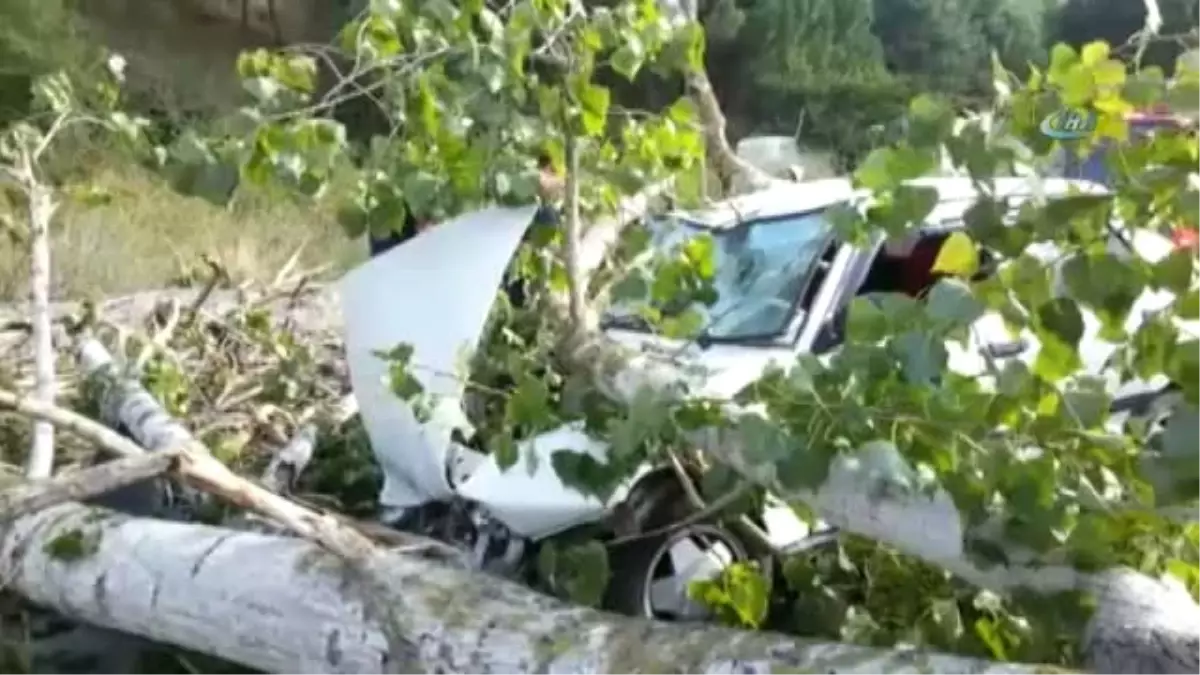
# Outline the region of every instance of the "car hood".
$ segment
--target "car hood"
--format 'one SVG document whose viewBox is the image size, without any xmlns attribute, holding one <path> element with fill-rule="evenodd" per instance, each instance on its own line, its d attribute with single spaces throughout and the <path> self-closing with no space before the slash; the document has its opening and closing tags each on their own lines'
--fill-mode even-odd
<svg viewBox="0 0 1200 675">
<path fill-rule="evenodd" d="M 347 356 L 351 382 L 366 431 L 386 477 L 380 501 L 391 506 L 407 506 L 451 495 L 447 476 L 448 457 L 456 449 L 450 438 L 455 428 L 469 432 L 471 426 L 463 412 L 464 366 L 476 350 L 506 267 L 532 221 L 536 206 L 513 208 L 493 207 L 469 213 L 428 229 L 412 239 L 352 270 L 339 282 Z M 417 421 L 412 405 L 399 399 L 390 388 L 387 362 L 378 355 L 403 343 L 412 346 L 410 373 L 421 383 L 432 407 L 430 419 L 424 423 Z"/>
</svg>

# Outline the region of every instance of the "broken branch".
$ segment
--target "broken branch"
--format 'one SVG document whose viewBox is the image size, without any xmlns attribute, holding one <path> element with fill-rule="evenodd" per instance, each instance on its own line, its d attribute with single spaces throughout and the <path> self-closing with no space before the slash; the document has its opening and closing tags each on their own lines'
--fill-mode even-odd
<svg viewBox="0 0 1200 675">
<path fill-rule="evenodd" d="M 176 454 L 167 452 L 127 457 L 105 463 L 101 465 L 57 475 L 49 479 L 21 483 L 0 492 L 0 521 L 6 521 L 68 501 L 84 501 L 145 479 L 156 477 L 169 471 L 177 458 Z M 10 396 L 9 392 L 0 392 L 0 397 Z"/>
</svg>

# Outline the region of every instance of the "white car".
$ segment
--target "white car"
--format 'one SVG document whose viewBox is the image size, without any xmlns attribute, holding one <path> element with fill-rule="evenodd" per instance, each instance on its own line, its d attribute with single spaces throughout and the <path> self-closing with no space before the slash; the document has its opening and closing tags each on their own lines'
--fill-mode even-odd
<svg viewBox="0 0 1200 675">
<path fill-rule="evenodd" d="M 475 546 L 478 565 L 515 575 L 541 542 L 584 525 L 604 530 L 614 513 L 633 514 L 634 526 L 646 531 L 671 522 L 684 499 L 672 468 L 647 465 L 605 502 L 564 485 L 553 470 L 550 455 L 562 449 L 590 453 L 602 462 L 608 447 L 573 424 L 524 440 L 516 465 L 502 471 L 493 458 L 453 441 L 456 429 L 470 438 L 471 425 L 463 411 L 464 381 L 456 374 L 477 345 L 503 274 L 534 214 L 535 208 L 487 208 L 443 223 L 350 272 L 341 282 L 346 344 L 352 382 L 365 425 L 385 478 L 379 502 L 387 509 L 403 514 L 406 525 Z M 767 365 L 789 366 L 798 354 L 826 352 L 837 347 L 840 312 L 855 295 L 880 290 L 902 290 L 906 278 L 889 278 L 883 240 L 859 247 L 839 242 L 825 215 L 829 208 L 862 198 L 844 178 L 780 186 L 726 202 L 702 212 L 673 214 L 656 225 L 659 247 L 705 231 L 716 241 L 718 297 L 701 340 L 683 341 L 657 336 L 619 307 L 610 309 L 602 325 L 609 336 L 671 369 L 699 395 L 728 398 L 758 378 Z M 611 550 L 613 575 L 607 600 L 608 608 L 659 618 L 698 618 L 705 613 L 687 598 L 688 581 L 711 576 L 731 562 L 757 556 L 735 529 L 712 523 L 697 523 Z M 964 372 L 985 372 L 984 349 L 1001 358 L 1034 359 L 1039 347 L 1034 335 L 1011 339 L 996 315 L 980 317 L 971 346 L 952 351 L 951 367 Z M 923 181 L 939 191 L 939 204 L 909 254 L 914 257 L 954 229 L 977 196 L 968 179 L 950 178 Z M 770 499 L 756 521 L 775 551 L 799 550 L 829 540 L 834 531 L 819 524 L 813 530 L 780 501 Z M 434 399 L 433 414 L 420 423 L 412 408 L 389 391 L 386 363 L 377 355 L 400 344 L 412 346 L 412 373 Z M 1102 373 L 1115 347 L 1098 339 L 1098 323 L 1090 318 L 1082 354 L 1087 369 Z M 1025 178 L 999 180 L 998 193 L 1018 203 L 1034 194 Z M 1093 186 L 1047 180 L 1039 190 L 1050 197 Z M 1122 383 L 1119 394 L 1162 391 L 1167 382 Z M 1171 297 L 1147 292 L 1133 314 L 1163 306 Z M 1114 233 L 1114 247 L 1126 245 Z"/>
</svg>

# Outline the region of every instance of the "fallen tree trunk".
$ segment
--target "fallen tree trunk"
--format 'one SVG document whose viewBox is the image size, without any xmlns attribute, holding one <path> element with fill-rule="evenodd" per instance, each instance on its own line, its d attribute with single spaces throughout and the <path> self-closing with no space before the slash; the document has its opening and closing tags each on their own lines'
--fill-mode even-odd
<svg viewBox="0 0 1200 675">
<path fill-rule="evenodd" d="M 854 454 L 841 456 L 832 464 L 824 483 L 815 489 L 787 489 L 772 472 L 763 472 L 747 455 L 749 446 L 737 419 L 759 414 L 730 405 L 726 411 L 733 423 L 696 430 L 690 440 L 709 457 L 787 500 L 807 504 L 826 522 L 841 529 L 890 546 L 935 565 L 973 585 L 1001 592 L 1026 590 L 1045 595 L 1073 592 L 1085 592 L 1093 597 L 1096 608 L 1081 637 L 1086 667 L 1100 673 L 1195 673 L 1200 667 L 1200 607 L 1182 584 L 1172 578 L 1156 579 L 1126 567 L 1088 572 L 1065 565 L 1015 564 L 985 566 L 971 559 L 966 544 L 970 531 L 952 498 L 945 489 L 930 490 L 916 489 L 916 470 L 894 448 L 864 447 Z M 613 399 L 630 402 L 647 389 L 662 397 L 683 396 L 678 369 L 649 355 L 634 353 L 599 333 L 586 333 L 575 341 L 580 346 L 572 358 L 582 367 L 593 368 L 596 383 Z"/>
<path fill-rule="evenodd" d="M 840 673 L 948 672 L 1009 673 L 1031 672 L 1029 665 L 993 663 L 914 650 L 882 650 L 832 643 L 818 643 L 767 633 L 742 632 L 711 625 L 651 623 L 567 605 L 516 584 L 408 553 L 380 552 L 370 564 L 396 604 L 387 613 L 391 623 L 374 610 L 376 589 L 359 572 L 358 566 L 301 539 L 232 531 L 208 526 L 136 518 L 67 503 L 8 524 L 0 541 L 0 572 L 14 590 L 37 603 L 90 623 L 191 649 L 271 672 L 336 673 L 437 672 L 817 672 Z"/>
<path fill-rule="evenodd" d="M 622 617 L 564 604 L 522 586 L 454 565 L 439 546 L 408 546 L 388 552 L 368 544 L 339 545 L 344 537 L 324 536 L 312 518 L 289 517 L 286 508 L 263 509 L 328 548 L 297 539 L 132 517 L 68 503 L 13 521 L 0 538 L 0 572 L 15 589 L 34 601 L 81 620 L 276 672 L 659 672 L 761 672 L 798 669 L 831 672 L 1020 672 L 1028 667 L 911 650 L 883 650 L 808 641 L 766 633 L 741 632 L 712 625 L 666 624 Z M 120 423 L 147 448 L 162 450 L 197 445 L 134 380 L 119 379 L 108 354 L 95 341 L 85 340 L 79 352 L 82 367 L 91 376 L 106 379 L 99 406 L 111 423 Z M 53 415 L 13 400 L 8 406 L 70 426 L 69 414 Z M 180 473 L 196 486 L 198 473 L 189 471 L 191 453 L 182 453 Z"/>
</svg>

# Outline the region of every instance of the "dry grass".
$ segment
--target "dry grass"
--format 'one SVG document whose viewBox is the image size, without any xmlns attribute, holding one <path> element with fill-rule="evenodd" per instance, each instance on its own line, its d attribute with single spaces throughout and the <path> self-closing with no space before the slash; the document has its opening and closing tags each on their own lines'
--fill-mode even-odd
<svg viewBox="0 0 1200 675">
<path fill-rule="evenodd" d="M 108 203 L 92 207 L 76 201 L 66 201 L 54 225 L 53 242 L 55 296 L 62 298 L 84 298 L 159 287 L 187 278 L 189 271 L 198 267 L 200 254 L 209 255 L 224 266 L 234 280 L 270 278 L 301 245 L 301 258 L 307 266 L 329 264 L 336 273 L 366 256 L 364 243 L 347 239 L 335 221 L 329 205 L 300 204 L 281 195 L 242 194 L 227 208 L 220 208 L 202 200 L 177 194 L 160 178 L 135 165 L 110 159 L 98 165 L 92 173 L 94 186 L 109 195 Z M 22 247 L 7 243 L 0 250 L 0 299 L 19 300 L 26 294 L 27 259 Z"/>
</svg>

